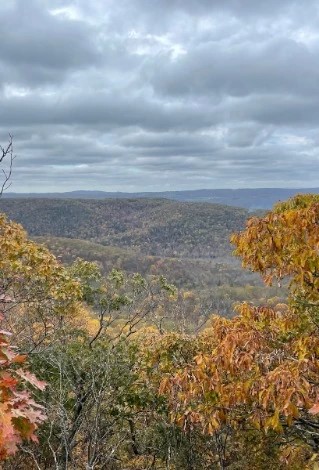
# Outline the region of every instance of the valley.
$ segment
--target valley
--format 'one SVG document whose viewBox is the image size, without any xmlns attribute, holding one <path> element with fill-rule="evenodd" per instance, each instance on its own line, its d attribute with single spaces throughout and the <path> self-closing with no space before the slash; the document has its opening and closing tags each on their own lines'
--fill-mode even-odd
<svg viewBox="0 0 319 470">
<path fill-rule="evenodd" d="M 207 203 L 197 203 L 181 202 L 162 199 L 107 199 L 103 200 L 81 199 L 1 199 L 0 208 L 9 218 L 22 224 L 33 239 L 44 244 L 67 266 L 78 258 L 96 262 L 106 276 L 114 267 L 128 273 L 138 272 L 144 276 L 163 276 L 180 290 L 183 298 L 183 292 L 192 292 L 193 303 L 187 306 L 187 314 L 191 318 L 190 329 L 197 328 L 212 312 L 228 317 L 233 316 L 233 303 L 245 300 L 262 303 L 266 297 L 276 302 L 283 299 L 285 291 L 276 287 L 265 287 L 259 276 L 242 268 L 239 260 L 232 256 L 232 247 L 229 241 L 231 234 L 244 228 L 245 222 L 250 215 L 246 209 Z"/>
</svg>

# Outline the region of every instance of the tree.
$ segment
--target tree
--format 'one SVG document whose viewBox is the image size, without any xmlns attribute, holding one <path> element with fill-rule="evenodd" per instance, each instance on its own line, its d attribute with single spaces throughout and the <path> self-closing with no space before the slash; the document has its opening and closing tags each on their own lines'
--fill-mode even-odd
<svg viewBox="0 0 319 470">
<path fill-rule="evenodd" d="M 10 187 L 11 183 L 10 179 L 11 179 L 14 158 L 13 149 L 13 140 L 11 135 L 9 135 L 9 141 L 5 147 L 0 146 L 0 163 L 3 176 L 2 182 L 0 186 L 0 195 L 2 195 L 4 191 Z"/>
<path fill-rule="evenodd" d="M 237 310 L 238 315 L 232 319 L 213 317 L 210 328 L 198 335 L 198 352 L 187 365 L 168 374 L 161 381 L 160 392 L 168 396 L 172 419 L 186 430 L 196 428 L 212 436 L 228 427 L 248 432 L 252 427 L 264 434 L 273 432 L 280 433 L 283 443 L 288 444 L 292 438 L 305 443 L 317 452 L 319 448 L 319 423 L 315 415 L 319 412 L 319 336 L 318 332 L 319 280 L 319 196 L 306 195 L 293 198 L 287 202 L 279 204 L 264 217 L 251 219 L 247 224 L 246 230 L 233 236 L 232 241 L 236 247 L 235 254 L 241 256 L 244 266 L 261 273 L 266 283 L 271 284 L 276 278 L 280 283 L 287 278 L 289 283 L 288 305 L 266 306 L 255 306 L 245 303 L 238 305 Z"/>
<path fill-rule="evenodd" d="M 50 336 L 61 333 L 63 324 L 71 317 L 76 315 L 79 308 L 79 302 L 82 297 L 81 286 L 44 246 L 39 245 L 29 240 L 26 233 L 19 224 L 7 220 L 5 216 L 0 213 L 0 304 L 3 315 L 2 325 L 13 334 L 13 339 L 25 353 L 29 353 L 46 344 L 50 341 Z"/>
<path fill-rule="evenodd" d="M 26 360 L 26 356 L 15 352 L 14 348 L 10 346 L 8 337 L 12 334 L 4 330 L 0 330 L 0 460 L 4 460 L 17 451 L 18 446 L 25 440 L 38 441 L 35 432 L 39 426 L 45 419 L 43 407 L 34 401 L 26 387 L 31 386 L 43 390 L 46 384 L 40 381 L 32 374 L 28 370 L 24 364 Z M 15 250 L 19 250 L 12 228 L 4 223 L 5 219 L 1 216 L 0 241 L 1 248 L 0 263 L 1 287 L 0 292 L 0 320 L 2 327 L 5 322 L 6 313 L 14 301 L 13 278 L 8 279 L 6 267 L 15 261 L 11 260 Z M 7 147 L 0 147 L 0 162 L 2 166 L 3 180 L 0 190 L 0 195 L 9 187 L 14 156 L 11 135 Z M 4 169 L 7 163 L 8 168 Z"/>
<path fill-rule="evenodd" d="M 37 252 L 39 263 L 34 265 L 31 283 L 35 275 L 39 282 L 35 286 L 40 296 L 34 296 L 37 307 L 31 321 L 28 335 L 18 334 L 16 339 L 26 346 L 31 339 L 30 363 L 33 371 L 45 379 L 48 384 L 45 393 L 38 397 L 48 416 L 48 420 L 41 429 L 39 434 L 40 446 L 29 445 L 23 447 L 27 458 L 32 457 L 38 468 L 99 468 L 103 465 L 114 465 L 121 460 L 126 461 L 132 454 L 142 458 L 138 449 L 138 429 L 144 429 L 140 420 L 148 405 L 148 390 L 140 381 L 136 356 L 136 347 L 132 339 L 141 326 L 162 320 L 157 316 L 158 307 L 164 300 L 175 296 L 175 289 L 162 277 L 145 279 L 138 274 L 127 274 L 115 269 L 104 279 L 96 264 L 78 260 L 68 268 L 61 267 L 47 251 L 22 237 L 26 247 Z M 21 307 L 17 304 L 7 314 L 17 329 L 25 317 L 23 312 L 16 324 L 14 312 Z M 36 316 L 40 308 L 42 317 L 50 327 L 45 328 Z M 26 257 L 24 267 L 21 273 L 28 272 L 28 257 Z M 15 468 L 16 460 L 6 464 L 6 468 Z M 40 275 L 45 268 L 47 276 L 43 279 Z M 21 227 L 15 227 L 20 234 Z M 53 296 L 57 289 L 58 297 Z"/>
</svg>

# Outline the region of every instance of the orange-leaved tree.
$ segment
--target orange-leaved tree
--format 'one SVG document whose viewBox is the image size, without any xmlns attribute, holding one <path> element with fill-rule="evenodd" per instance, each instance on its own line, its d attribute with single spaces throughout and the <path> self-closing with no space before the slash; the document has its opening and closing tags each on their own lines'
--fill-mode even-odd
<svg viewBox="0 0 319 470">
<path fill-rule="evenodd" d="M 212 434 L 226 426 L 236 429 L 247 430 L 253 427 L 263 432 L 280 432 L 284 436 L 293 434 L 317 451 L 319 447 L 319 422 L 316 415 L 319 411 L 319 228 L 319 195 L 298 195 L 287 202 L 276 205 L 274 209 L 263 217 L 250 219 L 244 231 L 233 236 L 232 241 L 236 247 L 235 254 L 242 258 L 244 266 L 261 273 L 266 283 L 270 284 L 276 279 L 280 282 L 285 277 L 289 283 L 289 294 L 286 305 L 268 306 L 256 306 L 246 303 L 237 306 L 237 314 L 233 319 L 213 318 L 211 324 L 197 339 L 200 343 L 201 349 L 187 365 L 168 374 L 161 382 L 160 392 L 168 396 L 172 418 L 185 429 L 200 428 L 204 433 Z"/>
</svg>

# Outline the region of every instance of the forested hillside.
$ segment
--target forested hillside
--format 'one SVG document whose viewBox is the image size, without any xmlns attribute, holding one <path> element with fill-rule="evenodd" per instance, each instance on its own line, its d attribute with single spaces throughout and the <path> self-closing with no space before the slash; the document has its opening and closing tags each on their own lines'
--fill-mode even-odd
<svg viewBox="0 0 319 470">
<path fill-rule="evenodd" d="M 233 316 L 233 306 L 235 302 L 249 300 L 258 303 L 263 302 L 266 296 L 274 301 L 282 300 L 285 294 L 285 289 L 276 287 L 265 287 L 258 276 L 254 273 L 243 270 L 239 261 L 231 255 L 216 259 L 167 257 L 149 256 L 132 249 L 107 246 L 85 240 L 51 237 L 34 237 L 36 241 L 45 244 L 64 264 L 69 265 L 80 258 L 93 262 L 97 262 L 103 274 L 108 275 L 114 268 L 122 270 L 128 274 L 139 273 L 146 277 L 153 276 L 164 276 L 180 290 L 182 298 L 184 294 L 192 297 L 192 305 L 187 306 L 185 314 L 188 319 L 187 331 L 192 331 L 200 325 L 213 311 L 225 317 Z"/>
<path fill-rule="evenodd" d="M 166 200 L 147 200 L 143 199 L 129 200 L 70 200 L 28 199 L 7 200 L 3 199 L 0 203 L 0 210 L 8 215 L 10 219 L 14 220 L 22 224 L 31 236 L 47 236 L 75 238 L 89 240 L 106 245 L 132 248 L 149 255 L 160 256 L 171 256 L 201 258 L 215 258 L 224 256 L 231 253 L 229 238 L 231 233 L 242 228 L 248 215 L 247 211 L 243 209 L 205 203 L 183 203 Z"/>
<path fill-rule="evenodd" d="M 220 315 L 229 316 L 233 315 L 233 304 L 244 299 L 250 299 L 258 303 L 265 297 L 282 299 L 283 291 L 275 287 L 265 289 L 258 276 L 242 269 L 239 260 L 233 257 L 230 237 L 233 232 L 242 228 L 248 215 L 247 210 L 214 204 L 177 202 L 165 200 L 126 199 L 122 200 L 92 200 L 8 199 L 0 201 L 0 210 L 4 211 L 12 219 L 22 224 L 33 238 L 47 246 L 64 263 L 69 264 L 75 261 L 78 257 L 90 261 L 98 262 L 103 274 L 108 275 L 114 267 L 130 274 L 138 272 L 145 276 L 162 275 L 181 289 L 191 291 L 194 299 L 193 307 L 188 306 L 185 312 L 189 319 L 188 328 L 197 328 L 210 313 L 218 311 Z M 193 312 L 202 311 L 200 317 Z"/>
</svg>

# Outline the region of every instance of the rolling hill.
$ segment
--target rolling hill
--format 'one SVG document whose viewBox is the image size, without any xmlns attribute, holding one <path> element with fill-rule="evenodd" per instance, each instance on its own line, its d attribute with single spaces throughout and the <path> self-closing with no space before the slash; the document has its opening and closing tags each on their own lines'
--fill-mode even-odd
<svg viewBox="0 0 319 470">
<path fill-rule="evenodd" d="M 5 212 L 10 218 L 22 224 L 31 236 L 49 236 L 89 240 L 103 245 L 134 249 L 138 252 L 152 256 L 190 258 L 223 258 L 231 253 L 229 238 L 232 233 L 242 228 L 248 215 L 247 210 L 239 208 L 206 203 L 198 203 L 178 202 L 169 200 L 137 199 L 69 200 L 33 199 L 1 199 L 0 204 L 0 211 Z"/>
<path fill-rule="evenodd" d="M 239 260 L 231 256 L 232 250 L 229 240 L 230 234 L 243 228 L 249 212 L 245 209 L 208 203 L 194 203 L 173 201 L 165 199 L 27 199 L 0 199 L 0 211 L 6 213 L 9 218 L 22 224 L 31 237 L 44 244 L 64 263 L 69 264 L 78 257 L 98 263 L 105 275 L 115 267 L 128 272 L 139 272 L 143 275 L 163 275 L 182 290 L 191 290 L 195 296 L 195 303 L 187 315 L 195 315 L 192 321 L 196 325 L 196 311 L 206 312 L 204 317 L 214 311 L 226 316 L 233 315 L 232 304 L 243 299 L 259 302 L 265 297 L 272 298 L 282 296 L 283 292 L 276 288 L 265 288 L 258 276 L 242 269 Z"/>
</svg>

